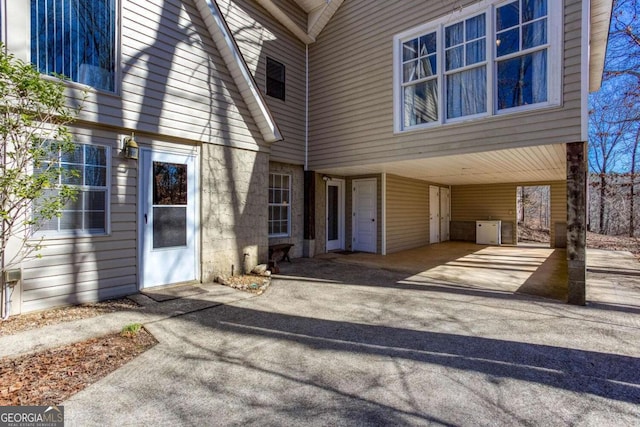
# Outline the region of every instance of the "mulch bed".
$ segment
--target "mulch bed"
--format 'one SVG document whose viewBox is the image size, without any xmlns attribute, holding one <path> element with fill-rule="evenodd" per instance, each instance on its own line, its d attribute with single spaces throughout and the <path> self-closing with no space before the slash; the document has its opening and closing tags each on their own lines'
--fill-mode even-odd
<svg viewBox="0 0 640 427">
<path fill-rule="evenodd" d="M 115 370 L 153 346 L 157 343 L 154 337 L 143 328 L 137 334 L 126 336 L 115 333 L 106 336 L 32 354 L 0 359 L 0 406 L 13 405 L 58 405 L 71 396 Z"/>
<path fill-rule="evenodd" d="M 0 321 L 0 336 L 9 335 L 54 324 L 88 318 L 118 311 L 129 310 L 133 310 L 139 307 L 137 303 L 127 298 L 123 298 L 99 302 L 65 307 L 43 311 L 12 316 L 7 321 Z"/>
</svg>

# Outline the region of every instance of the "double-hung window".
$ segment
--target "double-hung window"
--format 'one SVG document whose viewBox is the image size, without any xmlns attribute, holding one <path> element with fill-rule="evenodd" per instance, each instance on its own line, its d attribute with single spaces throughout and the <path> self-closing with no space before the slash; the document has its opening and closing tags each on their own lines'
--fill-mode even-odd
<svg viewBox="0 0 640 427">
<path fill-rule="evenodd" d="M 268 202 L 269 206 L 268 227 L 268 231 L 269 237 L 284 237 L 290 235 L 291 198 L 291 175 L 271 173 L 269 175 L 269 191 Z"/>
<path fill-rule="evenodd" d="M 486 14 L 481 14 L 444 28 L 445 40 L 446 118 L 451 119 L 466 116 L 470 116 L 487 112 L 487 95 Z"/>
<path fill-rule="evenodd" d="M 521 106 L 546 102 L 548 97 L 548 18 L 547 1 L 517 0 L 496 8 L 496 15 L 497 107 L 501 110 Z"/>
<path fill-rule="evenodd" d="M 484 0 L 477 4 L 394 37 L 395 73 L 395 131 L 401 131 L 509 112 L 560 104 L 560 67 L 562 3 L 548 0 Z"/>
<path fill-rule="evenodd" d="M 31 61 L 42 74 L 54 73 L 63 75 L 75 82 L 82 83 L 106 91 L 115 91 L 116 55 L 116 0 L 31 0 Z"/>
<path fill-rule="evenodd" d="M 63 185 L 74 187 L 76 191 L 75 198 L 67 201 L 59 217 L 55 217 L 42 224 L 39 231 L 48 231 L 47 236 L 51 232 L 63 234 L 103 234 L 107 233 L 107 223 L 109 196 L 108 183 L 109 159 L 109 149 L 103 146 L 83 144 L 74 144 L 74 150 L 66 151 L 52 154 L 60 168 L 62 172 L 51 191 L 55 192 L 55 186 Z M 41 167 L 45 170 L 48 166 L 48 162 L 43 162 Z M 37 201 L 34 208 L 38 208 Z"/>
<path fill-rule="evenodd" d="M 404 112 L 404 126 L 406 127 L 438 121 L 438 91 L 437 68 L 438 63 L 437 50 L 437 35 L 434 31 L 404 42 L 402 46 L 402 61 L 403 76 L 402 85 Z"/>
</svg>

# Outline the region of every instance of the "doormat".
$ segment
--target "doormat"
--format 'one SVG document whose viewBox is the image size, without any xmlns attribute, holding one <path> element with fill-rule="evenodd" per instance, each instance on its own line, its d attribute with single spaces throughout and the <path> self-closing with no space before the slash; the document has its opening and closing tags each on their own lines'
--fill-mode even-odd
<svg viewBox="0 0 640 427">
<path fill-rule="evenodd" d="M 156 289 L 154 288 L 140 292 L 157 302 L 163 302 L 167 301 L 191 296 L 209 292 L 201 287 L 190 285 L 182 285 Z"/>
<path fill-rule="evenodd" d="M 330 253 L 333 253 L 343 255 L 349 255 L 353 254 L 360 253 L 359 251 L 351 251 L 344 250 L 340 251 L 335 251 Z"/>
</svg>

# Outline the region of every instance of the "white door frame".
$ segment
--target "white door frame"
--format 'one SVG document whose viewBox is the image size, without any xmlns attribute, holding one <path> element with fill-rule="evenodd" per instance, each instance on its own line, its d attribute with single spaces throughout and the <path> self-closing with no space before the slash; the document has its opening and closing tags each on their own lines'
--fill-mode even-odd
<svg viewBox="0 0 640 427">
<path fill-rule="evenodd" d="M 162 149 L 141 148 L 139 152 L 140 153 L 138 173 L 138 228 L 137 232 L 138 236 L 138 263 L 137 267 L 138 275 L 138 286 L 140 290 L 153 286 L 159 286 L 159 284 L 153 284 L 145 283 L 144 265 L 146 255 L 145 246 L 148 230 L 149 223 L 147 223 L 149 203 L 152 191 L 150 186 L 151 182 L 146 180 L 144 173 L 150 173 L 152 162 L 152 158 L 154 154 L 187 157 L 193 159 L 193 186 L 192 191 L 188 191 L 188 201 L 193 200 L 193 206 L 187 209 L 191 210 L 193 215 L 192 230 L 193 257 L 194 261 L 192 278 L 187 280 L 199 280 L 200 274 L 200 219 L 199 170 L 198 153 L 194 150 L 185 151 Z"/>
<path fill-rule="evenodd" d="M 450 202 L 450 189 L 445 187 L 440 187 L 439 191 L 440 193 L 440 241 L 442 242 L 450 240 L 450 209 L 451 211 Z"/>
<path fill-rule="evenodd" d="M 325 211 L 326 251 L 337 250 L 341 250 L 345 249 L 345 191 L 344 193 L 345 181 L 342 179 L 336 179 L 332 178 L 326 182 L 325 192 L 326 196 Z M 329 225 L 329 202 L 328 195 L 330 186 L 337 187 L 338 195 L 338 240 L 329 240 L 329 235 L 328 231 Z"/>
<path fill-rule="evenodd" d="M 438 186 L 429 185 L 429 243 L 440 243 L 440 190 Z"/>
<path fill-rule="evenodd" d="M 352 206 L 352 239 L 353 243 L 352 248 L 354 251 L 359 250 L 375 253 L 377 252 L 377 220 L 377 178 L 366 178 L 362 179 L 353 179 Z M 371 244 L 364 244 L 357 238 L 359 233 L 358 220 L 361 215 L 358 211 L 357 198 L 357 189 L 356 187 L 363 183 L 373 183 L 374 195 L 374 205 L 372 214 L 368 217 L 361 220 L 373 223 L 374 235 Z"/>
</svg>

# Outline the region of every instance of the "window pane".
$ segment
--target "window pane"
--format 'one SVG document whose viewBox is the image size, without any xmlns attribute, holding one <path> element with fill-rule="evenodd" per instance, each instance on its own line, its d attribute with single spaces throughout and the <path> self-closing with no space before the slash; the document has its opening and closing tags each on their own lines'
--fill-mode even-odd
<svg viewBox="0 0 640 427">
<path fill-rule="evenodd" d="M 528 22 L 535 19 L 543 17 L 547 15 L 547 0 L 523 0 L 523 12 L 522 10 L 523 17 L 522 22 Z"/>
<path fill-rule="evenodd" d="M 62 165 L 62 173 L 61 180 L 62 184 L 73 185 L 82 185 L 83 181 L 83 169 L 81 165 Z"/>
<path fill-rule="evenodd" d="M 187 210 L 186 206 L 172 207 L 161 206 L 159 207 L 153 207 L 153 248 L 161 248 L 181 246 L 185 246 L 187 238 L 186 226 L 187 222 Z"/>
<path fill-rule="evenodd" d="M 106 167 L 88 166 L 85 169 L 85 181 L 84 185 L 91 186 L 106 186 Z"/>
<path fill-rule="evenodd" d="M 485 37 L 486 33 L 485 14 L 468 19 L 465 23 L 466 27 L 466 40 L 468 41 L 483 37 Z"/>
<path fill-rule="evenodd" d="M 547 102 L 547 50 L 545 49 L 538 52 L 504 61 L 498 62 L 498 108 L 503 109 L 543 102 Z"/>
<path fill-rule="evenodd" d="M 104 211 L 106 206 L 106 191 L 88 191 L 85 193 L 86 207 L 87 210 L 96 211 Z"/>
<path fill-rule="evenodd" d="M 467 44 L 466 51 L 466 65 L 472 65 L 476 63 L 486 61 L 486 44 L 485 39 L 479 39 L 481 40 L 474 41 Z"/>
<path fill-rule="evenodd" d="M 115 0 L 31 0 L 31 59 L 41 73 L 48 74 L 53 73 L 64 74 L 72 80 L 102 89 L 114 91 L 115 59 Z"/>
<path fill-rule="evenodd" d="M 339 237 L 339 194 L 338 187 L 331 185 L 327 187 L 327 217 L 327 240 L 337 240 Z"/>
<path fill-rule="evenodd" d="M 420 37 L 420 56 L 423 56 L 431 54 L 435 54 L 437 49 L 436 36 L 435 32 Z"/>
<path fill-rule="evenodd" d="M 498 8 L 496 13 L 497 17 L 496 27 L 497 31 L 499 31 L 519 25 L 519 3 L 520 2 L 516 1 L 511 3 L 504 6 Z"/>
<path fill-rule="evenodd" d="M 72 198 L 66 201 L 63 207 L 63 210 L 74 211 L 78 211 L 82 210 L 84 202 L 84 200 L 83 196 L 84 196 L 83 192 L 78 192 L 75 196 L 75 198 Z"/>
<path fill-rule="evenodd" d="M 81 164 L 83 161 L 83 144 L 75 144 L 72 150 L 62 151 L 61 156 L 61 162 Z"/>
<path fill-rule="evenodd" d="M 407 61 L 418 57 L 418 40 L 417 38 L 404 43 L 403 44 L 403 61 Z"/>
<path fill-rule="evenodd" d="M 285 65 L 270 58 L 267 58 L 266 63 L 266 94 L 284 101 L 285 99 Z"/>
<path fill-rule="evenodd" d="M 454 48 L 447 50 L 445 55 L 446 57 L 446 69 L 450 70 L 462 67 L 464 66 L 464 46 L 459 46 Z"/>
<path fill-rule="evenodd" d="M 437 112 L 437 83 L 435 79 L 409 86 L 404 88 L 404 123 L 405 127 L 436 121 L 438 117 Z"/>
<path fill-rule="evenodd" d="M 515 28 L 501 33 L 497 35 L 497 55 L 502 56 L 517 52 L 520 50 L 519 28 Z"/>
<path fill-rule="evenodd" d="M 445 47 L 450 47 L 464 43 L 464 27 L 462 22 L 455 24 L 445 28 Z"/>
<path fill-rule="evenodd" d="M 86 229 L 97 230 L 101 231 L 105 229 L 105 216 L 104 212 L 86 212 L 85 215 L 85 219 L 84 221 Z"/>
<path fill-rule="evenodd" d="M 420 60 L 420 78 L 424 78 L 433 76 L 437 74 L 436 59 L 436 55 L 432 55 L 427 57 Z"/>
<path fill-rule="evenodd" d="M 60 218 L 60 230 L 79 230 L 83 229 L 82 222 L 82 212 L 73 211 L 67 212 L 65 210 Z"/>
<path fill-rule="evenodd" d="M 161 162 L 153 162 L 153 205 L 187 205 L 187 165 Z"/>
<path fill-rule="evenodd" d="M 89 165 L 93 165 L 106 166 L 106 148 L 104 147 L 93 146 L 89 145 L 85 145 L 85 163 Z"/>
<path fill-rule="evenodd" d="M 418 73 L 418 60 L 417 60 L 409 62 L 403 65 L 404 73 L 403 81 L 405 82 L 409 82 L 415 80 L 419 78 Z"/>
<path fill-rule="evenodd" d="M 486 91 L 486 67 L 480 67 L 453 74 L 447 76 L 447 118 L 454 118 L 483 113 L 487 112 Z"/>
<path fill-rule="evenodd" d="M 547 43 L 547 31 L 546 18 L 523 26 L 523 49 L 526 49 L 542 45 Z"/>
</svg>

